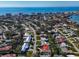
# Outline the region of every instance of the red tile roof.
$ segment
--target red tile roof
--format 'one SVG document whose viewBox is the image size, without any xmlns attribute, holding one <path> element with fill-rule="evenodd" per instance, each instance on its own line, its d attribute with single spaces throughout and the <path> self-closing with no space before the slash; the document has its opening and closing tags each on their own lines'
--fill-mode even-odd
<svg viewBox="0 0 79 59">
<path fill-rule="evenodd" d="M 1 48 L 0 47 L 0 51 L 6 51 L 11 49 L 13 47 L 11 46 L 6 46 Z"/>
<path fill-rule="evenodd" d="M 1 57 L 16 57 L 16 54 L 8 54 L 0 56 Z"/>
<path fill-rule="evenodd" d="M 42 47 L 43 52 L 44 51 L 48 51 L 49 47 L 47 44 L 44 44 Z"/>
<path fill-rule="evenodd" d="M 56 42 L 61 43 L 65 41 L 65 38 L 62 36 L 56 40 L 58 41 Z"/>
</svg>

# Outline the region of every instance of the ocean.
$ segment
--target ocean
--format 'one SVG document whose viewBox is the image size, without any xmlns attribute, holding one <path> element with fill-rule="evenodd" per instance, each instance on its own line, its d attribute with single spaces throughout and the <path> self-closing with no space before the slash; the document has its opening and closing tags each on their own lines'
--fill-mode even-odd
<svg viewBox="0 0 79 59">
<path fill-rule="evenodd" d="M 35 13 L 39 12 L 43 12 L 41 13 L 48 12 L 59 12 L 72 11 L 79 11 L 79 7 L 0 7 L 0 15 L 7 13 L 13 13 L 11 14 L 17 13 L 21 13 L 19 12 L 26 13 L 30 13 L 37 12 Z"/>
<path fill-rule="evenodd" d="M 79 15 L 72 15 L 71 17 L 70 15 L 70 20 L 77 23 L 78 25 L 79 23 Z"/>
<path fill-rule="evenodd" d="M 54 12 L 60 12 L 73 11 L 79 11 L 79 7 L 0 7 L 0 15 L 5 15 L 7 13 L 17 14 L 18 13 L 28 13 L 26 14 L 31 13 L 36 13 L 41 12 L 41 13 Z M 79 15 L 78 17 L 72 16 L 71 19 L 72 17 L 72 21 L 74 21 L 79 22 Z M 77 16 L 77 15 L 76 14 L 76 16 Z"/>
</svg>

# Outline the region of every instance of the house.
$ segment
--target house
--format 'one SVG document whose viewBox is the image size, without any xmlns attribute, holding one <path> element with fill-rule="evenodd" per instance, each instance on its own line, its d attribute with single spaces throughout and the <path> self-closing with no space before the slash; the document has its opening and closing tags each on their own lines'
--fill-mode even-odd
<svg viewBox="0 0 79 59">
<path fill-rule="evenodd" d="M 44 42 L 42 46 L 41 44 L 42 47 L 41 48 L 42 52 L 48 51 L 49 49 L 49 45 L 46 43 L 48 42 Z"/>
<path fill-rule="evenodd" d="M 22 52 L 26 52 L 29 48 L 29 43 L 24 43 L 22 46 L 21 50 Z"/>
<path fill-rule="evenodd" d="M 0 40 L 3 40 L 3 37 L 0 33 Z"/>
<path fill-rule="evenodd" d="M 33 37 L 29 36 L 25 38 L 24 42 L 28 42 L 28 43 L 33 39 L 31 38 Z"/>
<path fill-rule="evenodd" d="M 28 50 L 29 48 L 29 42 L 31 41 L 32 37 L 30 36 L 24 35 L 26 36 L 24 42 L 24 44 L 22 46 L 21 51 L 24 52 Z"/>
<path fill-rule="evenodd" d="M 74 37 L 75 40 L 79 41 L 79 37 Z"/>
<path fill-rule="evenodd" d="M 57 33 L 53 34 L 54 39 L 55 38 L 60 34 L 55 34 Z"/>
<path fill-rule="evenodd" d="M 13 32 L 12 35 L 13 40 L 14 39 L 18 37 L 19 35 L 19 33 L 17 33 Z"/>
<path fill-rule="evenodd" d="M 68 30 L 66 29 L 62 30 L 66 33 L 68 33 Z"/>
<path fill-rule="evenodd" d="M 44 34 L 44 31 L 42 31 L 41 34 Z"/>
<path fill-rule="evenodd" d="M 1 55 L 0 57 L 16 57 L 16 54 L 4 54 L 6 55 Z"/>
<path fill-rule="evenodd" d="M 64 36 L 60 35 L 58 36 L 55 37 L 55 38 L 57 42 L 57 43 L 61 43 L 66 41 L 66 38 Z"/>
<path fill-rule="evenodd" d="M 29 28 L 25 28 L 26 31 L 30 31 L 30 29 Z"/>
<path fill-rule="evenodd" d="M 42 37 L 41 36 L 41 40 L 48 41 L 48 38 Z"/>
<path fill-rule="evenodd" d="M 49 50 L 49 46 L 47 44 L 45 44 L 43 45 L 42 46 L 43 53 L 44 52 Z"/>
<path fill-rule="evenodd" d="M 53 31 L 49 30 L 48 29 L 48 33 L 51 33 Z"/>
<path fill-rule="evenodd" d="M 76 33 L 73 31 L 71 31 L 70 34 L 72 36 L 76 36 Z"/>
<path fill-rule="evenodd" d="M 41 36 L 41 45 L 42 45 L 46 42 L 48 42 L 48 36 Z"/>
<path fill-rule="evenodd" d="M 8 43 L 12 42 L 12 39 L 6 39 L 5 42 Z"/>
<path fill-rule="evenodd" d="M 27 37 L 30 35 L 27 33 L 25 33 L 23 37 L 25 40 L 26 38 Z"/>
<path fill-rule="evenodd" d="M 62 42 L 60 45 L 60 49 L 61 47 L 62 52 L 68 52 L 67 45 L 66 43 Z"/>
<path fill-rule="evenodd" d="M 24 36 L 28 36 L 30 34 L 26 33 L 25 32 Z"/>
<path fill-rule="evenodd" d="M 5 47 L 1 47 L 0 50 L 1 51 L 7 51 L 13 48 L 11 47 L 13 46 L 3 46 Z"/>
<path fill-rule="evenodd" d="M 50 57 L 50 53 L 49 46 L 45 41 L 44 44 L 42 46 L 40 50 L 40 57 Z"/>
<path fill-rule="evenodd" d="M 7 46 L 7 44 L 5 43 L 1 43 L 0 45 L 0 49 L 1 48 L 5 46 Z"/>
<path fill-rule="evenodd" d="M 51 57 L 50 52 L 41 52 L 40 55 L 40 57 Z"/>
<path fill-rule="evenodd" d="M 0 40 L 3 40 L 3 33 L 0 29 Z"/>
<path fill-rule="evenodd" d="M 63 24 L 64 27 L 67 27 L 67 24 Z"/>
<path fill-rule="evenodd" d="M 77 57 L 74 55 L 67 55 L 67 57 Z"/>
<path fill-rule="evenodd" d="M 44 37 L 44 34 L 40 34 L 40 37 Z"/>
</svg>

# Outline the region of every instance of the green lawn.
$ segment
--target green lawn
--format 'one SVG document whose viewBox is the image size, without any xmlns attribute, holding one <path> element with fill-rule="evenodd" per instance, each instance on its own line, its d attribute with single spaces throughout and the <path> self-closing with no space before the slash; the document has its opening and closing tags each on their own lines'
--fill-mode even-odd
<svg viewBox="0 0 79 59">
<path fill-rule="evenodd" d="M 40 40 L 40 36 L 38 34 L 36 38 L 38 39 L 36 40 Z"/>
<path fill-rule="evenodd" d="M 37 40 L 36 45 L 40 45 L 39 46 L 42 44 L 40 43 L 42 42 L 38 41 Z"/>
<path fill-rule="evenodd" d="M 33 57 L 33 51 L 28 51 L 26 56 L 29 57 Z"/>
<path fill-rule="evenodd" d="M 16 53 L 20 53 L 21 51 L 21 47 L 23 46 L 19 45 L 15 48 L 17 49 L 12 50 Z"/>
</svg>

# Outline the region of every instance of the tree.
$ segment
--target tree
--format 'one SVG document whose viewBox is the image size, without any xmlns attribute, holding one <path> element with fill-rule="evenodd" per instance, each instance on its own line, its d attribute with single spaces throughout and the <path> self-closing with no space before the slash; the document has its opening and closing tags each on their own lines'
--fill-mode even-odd
<svg viewBox="0 0 79 59">
<path fill-rule="evenodd" d="M 11 34 L 12 35 L 11 31 L 7 31 L 6 30 L 5 35 L 8 39 L 11 38 Z"/>
</svg>

